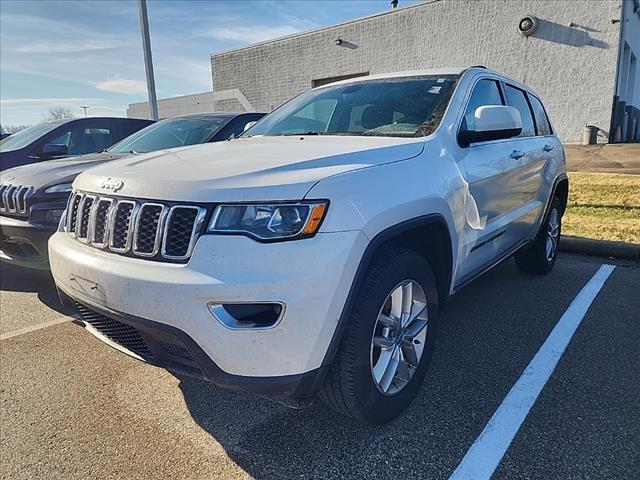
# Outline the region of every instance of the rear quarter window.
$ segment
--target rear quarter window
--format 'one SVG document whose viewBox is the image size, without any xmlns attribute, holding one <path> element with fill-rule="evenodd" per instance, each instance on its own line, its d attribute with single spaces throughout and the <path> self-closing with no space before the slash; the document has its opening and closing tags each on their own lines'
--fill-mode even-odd
<svg viewBox="0 0 640 480">
<path fill-rule="evenodd" d="M 537 134 L 543 136 L 552 134 L 552 131 L 548 117 L 544 108 L 540 100 L 533 95 L 529 95 L 529 99 L 532 107 L 537 128 Z"/>
</svg>

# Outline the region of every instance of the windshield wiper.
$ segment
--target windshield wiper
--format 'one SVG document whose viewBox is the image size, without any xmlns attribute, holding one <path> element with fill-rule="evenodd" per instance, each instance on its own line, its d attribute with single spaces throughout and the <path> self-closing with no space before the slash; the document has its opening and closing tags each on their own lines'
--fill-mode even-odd
<svg viewBox="0 0 640 480">
<path fill-rule="evenodd" d="M 313 131 L 309 131 L 305 132 L 300 132 L 288 133 L 282 135 L 284 136 L 298 136 L 325 135 L 326 133 L 327 132 Z"/>
</svg>

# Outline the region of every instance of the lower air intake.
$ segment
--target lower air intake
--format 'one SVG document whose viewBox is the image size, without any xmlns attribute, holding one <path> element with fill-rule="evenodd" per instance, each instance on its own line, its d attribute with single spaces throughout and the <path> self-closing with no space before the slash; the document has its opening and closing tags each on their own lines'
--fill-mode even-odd
<svg viewBox="0 0 640 480">
<path fill-rule="evenodd" d="M 153 354 L 137 329 L 129 325 L 104 316 L 92 310 L 77 302 L 76 307 L 83 320 L 107 338 L 117 344 L 145 359 L 153 358 Z"/>
</svg>

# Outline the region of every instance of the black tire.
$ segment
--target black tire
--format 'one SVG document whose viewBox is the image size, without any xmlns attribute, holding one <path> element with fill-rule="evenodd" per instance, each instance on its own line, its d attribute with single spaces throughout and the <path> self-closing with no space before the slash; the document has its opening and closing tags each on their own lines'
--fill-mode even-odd
<svg viewBox="0 0 640 480">
<path fill-rule="evenodd" d="M 550 207 L 539 232 L 534 242 L 526 247 L 516 254 L 515 258 L 515 262 L 517 266 L 521 271 L 532 274 L 545 274 L 550 272 L 555 264 L 558 254 L 558 245 L 560 240 L 561 230 L 562 203 L 558 197 L 554 195 Z M 557 217 L 557 229 L 552 254 L 548 254 L 547 247 L 552 220 Z"/>
<path fill-rule="evenodd" d="M 371 424 L 380 424 L 388 422 L 404 411 L 415 398 L 427 372 L 437 331 L 438 307 L 438 295 L 436 282 L 432 270 L 425 259 L 413 251 L 394 247 L 386 247 L 379 252 L 366 272 L 364 281 L 357 293 L 339 349 L 322 386 L 319 391 L 319 396 L 325 404 L 341 413 Z M 383 395 L 374 381 L 371 366 L 372 339 L 381 309 L 391 291 L 406 280 L 412 280 L 421 287 L 426 298 L 428 318 L 422 353 L 417 365 L 412 367 L 413 375 L 400 391 L 392 395 Z"/>
</svg>

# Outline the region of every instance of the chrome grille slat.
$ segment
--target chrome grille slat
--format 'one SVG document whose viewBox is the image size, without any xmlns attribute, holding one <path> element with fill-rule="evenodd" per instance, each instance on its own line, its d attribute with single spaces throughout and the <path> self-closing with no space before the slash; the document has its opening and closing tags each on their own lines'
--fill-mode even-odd
<svg viewBox="0 0 640 480">
<path fill-rule="evenodd" d="M 84 194 L 80 192 L 71 195 L 69 200 L 69 204 L 67 210 L 68 213 L 67 218 L 67 232 L 71 234 L 75 237 L 77 237 L 77 232 L 76 232 L 78 212 L 80 204 L 82 201 Z"/>
<path fill-rule="evenodd" d="M 21 185 L 7 184 L 2 184 L 0 187 L 0 213 L 9 213 L 27 216 L 29 212 L 28 198 L 34 193 L 34 187 Z"/>
<path fill-rule="evenodd" d="M 159 251 L 162 237 L 164 221 L 167 214 L 168 210 L 163 204 L 153 203 L 143 203 L 140 208 L 135 223 L 133 241 L 133 250 L 134 254 L 147 257 L 154 257 Z"/>
<path fill-rule="evenodd" d="M 139 205 L 135 201 L 125 200 L 119 200 L 116 205 L 109 226 L 109 243 L 108 245 L 110 250 L 119 253 L 127 253 L 131 247 L 132 235 L 132 230 Z"/>
<path fill-rule="evenodd" d="M 174 260 L 182 260 L 187 259 L 190 255 L 206 215 L 206 209 L 195 206 L 181 206 L 173 206 L 168 213 L 163 236 L 162 251 L 162 257 Z M 178 222 L 192 224 L 190 231 L 183 231 L 187 229 L 175 224 Z M 193 213 L 193 219 L 188 218 L 184 219 L 178 217 L 186 212 Z M 179 238 L 174 238 L 179 235 Z"/>
<path fill-rule="evenodd" d="M 76 224 L 76 238 L 88 244 L 91 227 L 90 218 L 91 210 L 95 202 L 97 197 L 92 195 L 85 195 L 78 209 Z"/>
<path fill-rule="evenodd" d="M 4 194 L 5 198 L 5 202 L 7 210 L 10 213 L 15 213 L 14 196 L 14 191 L 18 188 L 14 185 L 10 185 L 8 189 L 6 190 Z"/>
<path fill-rule="evenodd" d="M 99 198 L 94 204 L 90 218 L 91 231 L 90 240 L 91 245 L 98 248 L 105 248 L 107 245 L 110 221 L 117 200 L 109 198 Z"/>
<path fill-rule="evenodd" d="M 4 195 L 3 195 L 6 188 L 8 188 L 8 185 L 2 184 L 0 184 L 0 212 L 5 212 L 6 210 L 5 204 Z"/>
<path fill-rule="evenodd" d="M 190 256 L 202 229 L 208 208 L 192 205 L 168 205 L 162 202 L 142 201 L 89 194 L 75 190 L 70 196 L 67 208 L 67 217 L 65 221 L 65 230 L 68 234 L 93 247 L 123 255 L 157 260 L 186 261 Z"/>
</svg>

